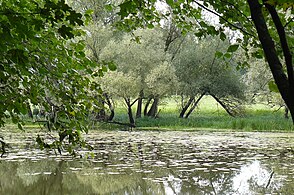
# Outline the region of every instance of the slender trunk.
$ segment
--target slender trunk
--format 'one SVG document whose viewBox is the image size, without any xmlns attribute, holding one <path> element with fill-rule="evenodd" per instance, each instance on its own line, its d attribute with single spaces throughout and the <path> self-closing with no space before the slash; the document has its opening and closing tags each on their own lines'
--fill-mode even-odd
<svg viewBox="0 0 294 195">
<path fill-rule="evenodd" d="M 128 115 L 129 119 L 130 125 L 133 126 L 135 125 L 135 121 L 132 113 L 132 105 L 129 98 L 125 98 L 125 102 L 127 106 Z"/>
<path fill-rule="evenodd" d="M 185 118 L 188 118 L 190 115 L 194 110 L 202 98 L 205 94 L 207 92 L 203 92 L 205 93 L 202 93 L 198 99 L 197 98 L 196 102 L 194 102 L 193 106 L 192 106 L 186 115 Z"/>
<path fill-rule="evenodd" d="M 135 121 L 132 113 L 132 109 L 131 106 L 128 106 L 128 113 L 130 125 L 134 126 L 135 125 Z"/>
<path fill-rule="evenodd" d="M 288 44 L 284 27 L 275 8 L 271 5 L 267 3 L 267 0 L 264 0 L 266 8 L 267 8 L 273 20 L 277 30 L 282 48 L 287 70 L 289 86 L 290 93 L 294 96 L 294 81 L 293 70 L 292 57 Z"/>
<path fill-rule="evenodd" d="M 144 116 L 147 116 L 148 108 L 152 99 L 153 98 L 149 98 L 146 103 L 144 109 Z"/>
<path fill-rule="evenodd" d="M 158 108 L 159 98 L 155 97 L 152 105 L 150 109 L 147 114 L 147 115 L 151 117 L 155 117 L 158 110 Z"/>
<path fill-rule="evenodd" d="M 106 100 L 106 104 L 108 105 L 110 112 L 110 114 L 108 118 L 107 117 L 107 121 L 112 121 L 114 117 L 115 114 L 113 105 L 110 98 L 109 98 L 108 94 L 104 94 Z"/>
<path fill-rule="evenodd" d="M 115 113 L 113 109 L 111 111 L 110 109 L 110 114 L 107 120 L 110 121 L 112 121 L 115 115 Z"/>
<path fill-rule="evenodd" d="M 28 115 L 29 117 L 33 119 L 33 112 L 32 111 L 29 103 L 27 103 Z"/>
<path fill-rule="evenodd" d="M 141 90 L 139 95 L 137 107 L 136 118 L 141 118 L 142 109 L 142 105 L 144 94 L 143 90 Z"/>
<path fill-rule="evenodd" d="M 269 33 L 265 19 L 262 13 L 262 6 L 258 0 L 247 0 L 250 8 L 251 14 L 252 19 L 255 25 L 258 35 L 260 41 L 267 60 L 272 73 L 276 84 L 279 90 L 281 95 L 291 114 L 293 123 L 294 123 L 294 98 L 293 89 L 290 89 L 293 84 L 293 74 L 292 57 L 290 62 L 288 61 L 291 54 L 285 56 L 285 51 L 285 42 L 287 45 L 287 41 L 283 42 L 281 39 L 284 39 L 284 32 L 282 32 L 278 23 L 279 17 L 274 15 L 272 8 L 268 8 L 278 31 L 279 36 L 282 43 L 281 44 L 286 62 L 289 79 L 285 74 L 281 63 L 276 50 L 274 42 L 272 38 Z"/>
<path fill-rule="evenodd" d="M 225 110 L 230 116 L 235 117 L 234 115 L 227 107 L 221 100 L 214 95 L 213 94 L 209 94 L 225 109 Z"/>
<path fill-rule="evenodd" d="M 96 113 L 95 119 L 99 121 L 102 120 L 103 122 L 106 118 L 106 113 L 104 108 L 105 102 L 105 100 L 104 99 L 100 97 L 95 97 L 98 98 L 98 101 L 101 106 L 99 107 L 101 107 L 99 111 L 97 112 L 99 113 Z"/>
<path fill-rule="evenodd" d="M 192 96 L 191 95 L 187 103 L 185 104 L 180 113 L 179 118 L 183 118 L 184 116 L 184 115 L 194 100 L 196 98 Z"/>
</svg>

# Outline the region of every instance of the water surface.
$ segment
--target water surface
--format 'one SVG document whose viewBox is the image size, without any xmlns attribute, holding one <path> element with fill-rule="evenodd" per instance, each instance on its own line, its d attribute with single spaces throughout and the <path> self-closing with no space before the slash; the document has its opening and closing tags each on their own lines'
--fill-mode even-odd
<svg viewBox="0 0 294 195">
<path fill-rule="evenodd" d="M 10 143 L 9 154 L 0 160 L 0 194 L 99 194 L 206 194 L 294 194 L 294 134 L 284 133 L 272 133 L 198 132 L 133 132 L 117 131 L 115 132 L 99 132 L 88 134 L 87 139 L 94 147 L 94 158 L 74 158 L 65 155 L 61 156 L 34 149 L 34 134 L 4 134 L 5 139 Z M 81 151 L 81 155 L 85 156 L 86 152 Z"/>
</svg>

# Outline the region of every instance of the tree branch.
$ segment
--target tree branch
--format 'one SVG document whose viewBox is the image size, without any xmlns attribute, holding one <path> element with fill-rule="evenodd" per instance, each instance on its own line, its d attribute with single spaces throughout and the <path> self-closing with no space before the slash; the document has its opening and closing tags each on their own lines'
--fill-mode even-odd
<svg viewBox="0 0 294 195">
<path fill-rule="evenodd" d="M 287 72 L 288 76 L 289 88 L 290 93 L 294 96 L 294 79 L 293 70 L 292 57 L 288 44 L 284 27 L 283 26 L 278 14 L 275 8 L 271 5 L 267 3 L 269 1 L 267 0 L 263 0 L 263 1 L 271 16 L 276 27 L 279 37 L 283 52 L 286 64 Z"/>
<path fill-rule="evenodd" d="M 294 21 L 294 17 L 290 19 L 284 26 L 285 29 L 290 23 L 292 23 Z"/>
<path fill-rule="evenodd" d="M 192 1 L 195 3 L 200 7 L 213 14 L 224 20 L 226 23 L 235 28 L 239 30 L 245 34 L 253 37 L 256 38 L 256 36 L 246 31 L 242 28 L 230 22 L 224 17 L 222 16 L 218 13 L 210 9 L 199 3 L 195 1 Z"/>
<path fill-rule="evenodd" d="M 271 172 L 273 173 L 271 173 L 268 181 L 265 187 L 265 188 L 269 188 L 267 187 L 269 186 L 274 173 L 274 171 Z"/>
<path fill-rule="evenodd" d="M 239 9 L 238 8 L 237 6 L 232 3 L 230 3 L 230 2 L 223 0 L 220 1 L 228 4 L 231 6 L 240 13 L 240 15 L 244 16 L 248 22 L 249 22 L 253 25 L 254 25 L 250 19 Z"/>
</svg>

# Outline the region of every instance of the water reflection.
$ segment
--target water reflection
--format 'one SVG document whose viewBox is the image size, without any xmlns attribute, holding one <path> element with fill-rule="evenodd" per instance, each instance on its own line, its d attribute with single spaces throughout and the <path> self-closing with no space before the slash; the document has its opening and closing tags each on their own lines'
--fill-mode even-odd
<svg viewBox="0 0 294 195">
<path fill-rule="evenodd" d="M 87 139 L 94 146 L 95 159 L 74 159 L 68 156 L 56 156 L 33 149 L 26 141 L 19 140 L 12 134 L 10 154 L 0 161 L 0 194 L 172 194 L 286 194 L 293 194 L 294 178 L 293 162 L 294 158 L 292 150 L 294 143 L 294 134 L 227 133 L 181 132 L 102 132 L 95 134 L 91 134 Z M 21 143 L 26 145 L 23 149 L 18 150 L 15 148 L 21 148 Z"/>
</svg>

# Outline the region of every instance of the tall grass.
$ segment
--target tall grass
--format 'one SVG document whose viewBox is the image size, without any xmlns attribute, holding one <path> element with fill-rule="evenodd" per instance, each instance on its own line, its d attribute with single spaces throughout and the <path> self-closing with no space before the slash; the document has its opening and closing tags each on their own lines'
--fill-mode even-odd
<svg viewBox="0 0 294 195">
<path fill-rule="evenodd" d="M 291 119 L 285 119 L 283 110 L 277 110 L 277 108 L 270 108 L 269 106 L 258 104 L 250 105 L 246 106 L 245 115 L 241 117 L 230 117 L 219 104 L 213 99 L 207 96 L 202 99 L 202 100 L 198 106 L 188 119 L 179 118 L 179 109 L 177 101 L 174 99 L 166 99 L 161 102 L 159 109 L 159 118 L 142 117 L 142 118 L 136 120 L 136 129 L 141 130 L 196 130 L 214 130 L 237 131 L 290 131 L 294 130 L 294 126 L 292 123 Z M 128 123 L 128 118 L 127 111 L 122 102 L 118 102 L 116 105 L 114 121 L 125 123 Z M 97 123 L 91 122 L 91 129 L 95 130 L 112 130 L 117 129 L 122 130 L 126 130 L 130 129 L 126 126 L 104 123 Z M 30 118 L 26 120 L 26 129 L 31 128 L 41 128 L 38 124 L 32 122 Z M 133 111 L 135 115 L 136 108 L 134 105 Z"/>
<path fill-rule="evenodd" d="M 164 100 L 164 103 L 159 108 L 160 111 L 159 118 L 154 119 L 149 117 L 143 117 L 136 120 L 137 129 L 149 129 L 156 130 L 154 129 L 188 130 L 221 130 L 256 131 L 293 131 L 294 127 L 290 118 L 285 120 L 283 110 L 277 110 L 277 108 L 271 108 L 265 105 L 252 105 L 246 106 L 246 111 L 244 116 L 240 117 L 230 117 L 211 97 L 205 97 L 200 103 L 197 108 L 188 119 L 183 119 L 178 117 L 179 113 L 179 109 L 176 101 L 172 99 Z M 121 104 L 116 110 L 116 115 L 114 120 L 124 122 L 128 122 L 126 111 L 126 109 Z M 119 126 L 107 125 L 108 126 L 102 125 L 101 128 L 123 128 Z"/>
</svg>

